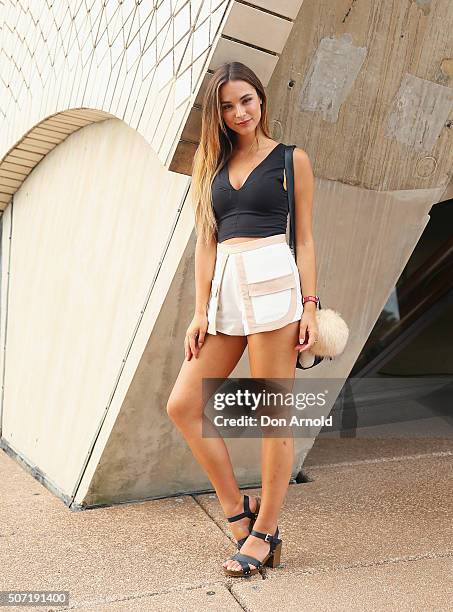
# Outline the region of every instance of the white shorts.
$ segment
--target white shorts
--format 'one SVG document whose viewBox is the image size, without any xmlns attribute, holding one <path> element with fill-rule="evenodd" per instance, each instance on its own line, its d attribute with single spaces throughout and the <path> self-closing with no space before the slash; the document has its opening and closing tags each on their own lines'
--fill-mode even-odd
<svg viewBox="0 0 453 612">
<path fill-rule="evenodd" d="M 303 308 L 299 272 L 284 233 L 272 236 L 231 244 L 218 243 L 215 266 L 207 309 L 208 325 L 207 332 L 214 335 L 219 332 L 231 335 L 245 336 L 253 333 L 274 330 L 301 319 Z"/>
</svg>

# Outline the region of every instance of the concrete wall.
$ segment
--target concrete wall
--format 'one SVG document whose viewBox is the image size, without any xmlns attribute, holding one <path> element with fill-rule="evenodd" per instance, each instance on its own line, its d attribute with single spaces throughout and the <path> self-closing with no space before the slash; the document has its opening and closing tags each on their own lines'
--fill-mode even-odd
<svg viewBox="0 0 453 612">
<path fill-rule="evenodd" d="M 3 216 L 2 289 L 1 339 L 4 374 L 2 433 L 5 442 L 39 470 L 61 494 L 72 496 L 88 461 L 94 465 L 119 411 L 128 387 L 192 231 L 191 207 L 186 203 L 180 215 L 177 209 L 184 201 L 189 178 L 167 172 L 144 139 L 120 120 L 108 120 L 76 132 L 44 159 L 26 180 Z M 152 424 L 153 412 L 159 408 L 148 397 L 148 427 Z M 177 232 L 173 226 L 179 219 Z"/>
</svg>

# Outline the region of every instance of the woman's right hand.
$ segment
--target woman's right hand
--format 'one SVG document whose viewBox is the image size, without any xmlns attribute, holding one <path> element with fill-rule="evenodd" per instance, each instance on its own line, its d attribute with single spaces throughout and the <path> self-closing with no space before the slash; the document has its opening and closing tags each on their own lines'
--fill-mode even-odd
<svg viewBox="0 0 453 612">
<path fill-rule="evenodd" d="M 208 324 L 207 314 L 195 314 L 187 330 L 184 343 L 185 349 L 185 358 L 189 361 L 193 354 L 197 358 L 205 339 L 205 336 Z"/>
</svg>

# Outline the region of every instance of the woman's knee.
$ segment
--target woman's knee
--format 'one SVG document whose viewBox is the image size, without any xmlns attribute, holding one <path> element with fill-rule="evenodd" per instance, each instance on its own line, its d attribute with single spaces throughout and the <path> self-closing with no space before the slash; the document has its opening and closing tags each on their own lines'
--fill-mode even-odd
<svg viewBox="0 0 453 612">
<path fill-rule="evenodd" d="M 182 416 L 183 412 L 183 406 L 181 401 L 177 399 L 170 397 L 168 401 L 166 406 L 167 414 L 170 419 L 175 422 L 180 420 Z"/>
<path fill-rule="evenodd" d="M 188 420 L 193 420 L 197 415 L 194 404 L 193 400 L 180 396 L 181 397 L 170 397 L 167 402 L 166 410 L 169 417 L 173 422 L 178 423 Z"/>
</svg>

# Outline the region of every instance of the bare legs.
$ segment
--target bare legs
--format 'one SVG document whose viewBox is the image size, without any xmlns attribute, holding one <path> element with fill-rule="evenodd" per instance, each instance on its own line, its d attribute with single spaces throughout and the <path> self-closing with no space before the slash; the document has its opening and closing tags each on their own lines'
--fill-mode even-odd
<svg viewBox="0 0 453 612">
<path fill-rule="evenodd" d="M 203 414 L 201 381 L 203 377 L 227 378 L 234 368 L 248 343 L 251 377 L 293 379 L 297 353 L 294 349 L 297 342 L 299 322 L 295 322 L 278 330 L 251 335 L 247 337 L 206 334 L 204 345 L 198 357 L 184 362 L 167 403 L 167 412 L 186 440 L 194 456 L 208 476 L 215 490 L 225 515 L 232 516 L 242 511 L 242 495 L 238 487 L 229 455 L 224 440 L 220 437 L 202 437 Z M 293 438 L 289 437 L 262 437 L 262 500 L 259 514 L 254 529 L 273 534 L 277 526 L 278 517 L 288 486 L 292 468 L 294 447 Z M 269 544 L 258 538 L 250 536 L 242 547 L 240 551 L 262 560 L 269 551 Z M 248 535 L 249 518 L 230 524 L 233 534 L 237 539 Z M 240 565 L 235 561 L 228 560 L 224 565 L 232 569 L 240 569 Z M 256 502 L 252 497 L 250 501 L 251 511 L 255 510 Z"/>
</svg>

